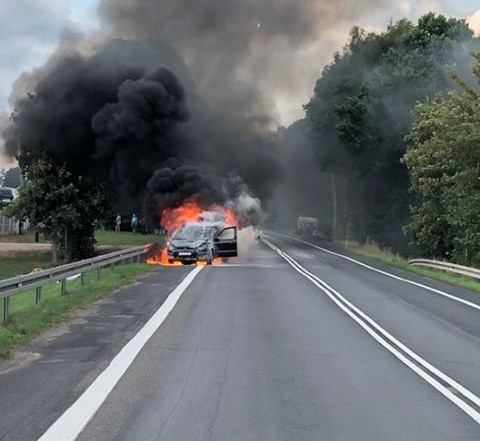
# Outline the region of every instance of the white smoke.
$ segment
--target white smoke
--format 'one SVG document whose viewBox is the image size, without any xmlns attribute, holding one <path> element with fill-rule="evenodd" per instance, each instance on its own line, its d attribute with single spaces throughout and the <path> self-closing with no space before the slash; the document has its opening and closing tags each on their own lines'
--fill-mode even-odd
<svg viewBox="0 0 480 441">
<path fill-rule="evenodd" d="M 227 202 L 226 207 L 232 209 L 240 218 L 242 225 L 250 226 L 254 226 L 258 225 L 262 222 L 264 215 L 260 199 L 252 196 L 248 192 L 244 191 L 241 194 L 232 200 Z"/>
</svg>

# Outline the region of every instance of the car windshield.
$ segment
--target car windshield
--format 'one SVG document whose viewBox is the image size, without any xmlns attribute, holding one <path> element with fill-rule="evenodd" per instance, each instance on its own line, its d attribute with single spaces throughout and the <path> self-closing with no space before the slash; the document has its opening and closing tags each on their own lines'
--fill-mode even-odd
<svg viewBox="0 0 480 441">
<path fill-rule="evenodd" d="M 174 237 L 175 240 L 192 240 L 207 239 L 210 235 L 212 230 L 211 226 L 194 225 L 190 225 L 184 227 L 175 234 Z"/>
</svg>

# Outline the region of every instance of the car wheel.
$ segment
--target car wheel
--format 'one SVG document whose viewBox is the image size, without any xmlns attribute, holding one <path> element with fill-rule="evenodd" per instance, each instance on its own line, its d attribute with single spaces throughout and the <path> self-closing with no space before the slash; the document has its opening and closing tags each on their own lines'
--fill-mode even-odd
<svg viewBox="0 0 480 441">
<path fill-rule="evenodd" d="M 212 265 L 213 261 L 213 251 L 211 250 L 210 249 L 207 255 L 207 265 Z"/>
</svg>

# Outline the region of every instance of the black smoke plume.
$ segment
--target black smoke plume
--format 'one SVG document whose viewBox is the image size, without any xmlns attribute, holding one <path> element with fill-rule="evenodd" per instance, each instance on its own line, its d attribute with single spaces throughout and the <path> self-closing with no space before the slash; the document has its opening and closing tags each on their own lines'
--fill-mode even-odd
<svg viewBox="0 0 480 441">
<path fill-rule="evenodd" d="M 185 164 L 176 166 L 173 164 L 168 164 L 170 165 L 155 171 L 147 184 L 146 211 L 153 212 L 159 208 L 180 206 L 184 201 L 188 200 L 196 202 L 200 205 L 206 207 L 216 204 L 223 204 L 227 201 L 229 196 L 220 179 L 215 173 L 210 172 L 205 168 L 201 168 L 193 165 Z"/>
<path fill-rule="evenodd" d="M 14 119 L 4 132 L 6 152 L 12 156 L 38 156 L 45 152 L 56 160 L 66 163 L 71 171 L 78 175 L 87 175 L 109 184 L 115 211 L 138 211 L 145 196 L 144 206 L 151 218 L 159 214 L 165 206 L 178 205 L 190 197 L 210 194 L 202 199 L 207 203 L 225 203 L 247 190 L 247 184 L 262 197 L 268 196 L 270 183 L 279 173 L 268 135 L 261 133 L 254 133 L 244 124 L 239 124 L 206 105 L 194 92 L 188 70 L 179 58 L 170 50 L 164 57 L 165 45 L 156 48 L 154 41 L 134 42 L 116 40 L 109 43 L 93 56 L 83 56 L 78 53 L 54 58 L 29 95 L 17 101 Z M 167 191 L 157 180 L 170 172 L 170 186 Z M 233 181 L 222 178 L 231 175 L 243 176 Z M 189 92 L 180 84 L 179 75 L 187 85 Z M 197 164 L 210 164 L 204 168 Z"/>
<path fill-rule="evenodd" d="M 288 96 L 295 92 L 305 64 L 298 58 L 302 48 L 311 45 L 325 30 L 332 29 L 343 20 L 359 17 L 372 1 L 362 0 L 354 4 L 331 0 L 298 2 L 293 0 L 204 1 L 182 0 L 102 0 L 99 7 L 100 19 L 108 34 L 104 43 L 92 42 L 77 45 L 71 41 L 64 42 L 43 68 L 21 78 L 13 97 L 15 112 L 13 120 L 3 132 L 7 154 L 11 156 L 35 156 L 45 152 L 67 165 L 77 175 L 88 175 L 109 184 L 113 209 L 120 212 L 137 211 L 144 206 L 153 218 L 168 204 L 180 204 L 184 197 L 200 196 L 218 203 L 236 205 L 252 223 L 260 220 L 259 200 L 268 200 L 284 173 L 276 146 L 277 114 L 274 96 Z M 383 5 L 387 0 L 376 0 L 375 5 Z"/>
<path fill-rule="evenodd" d="M 31 155 L 38 156 L 43 152 L 61 162 L 65 162 L 71 171 L 78 175 L 87 175 L 110 184 L 115 209 L 133 209 L 153 171 L 170 157 L 183 155 L 187 147 L 179 128 L 188 118 L 184 89 L 175 75 L 166 67 L 153 67 L 152 58 L 153 52 L 147 51 L 147 58 L 142 60 L 138 53 L 132 57 L 136 43 L 113 41 L 98 53 L 90 57 L 72 54 L 56 59 L 53 66 L 49 66 L 48 74 L 42 77 L 27 97 L 17 101 L 14 119 L 4 132 L 6 153 L 13 156 Z"/>
<path fill-rule="evenodd" d="M 183 57 L 193 73 L 196 85 L 203 99 L 221 109 L 228 109 L 229 114 L 241 119 L 247 116 L 266 116 L 275 120 L 278 115 L 277 103 L 298 102 L 299 93 L 310 92 L 322 66 L 316 64 L 322 55 L 320 48 L 327 32 L 335 31 L 365 14 L 391 5 L 392 0 L 358 0 L 354 2 L 346 0 L 190 0 L 100 0 L 99 14 L 103 24 L 116 37 L 141 39 L 154 36 L 174 47 Z M 331 57 L 331 46 L 325 52 Z"/>
<path fill-rule="evenodd" d="M 172 207 L 179 207 L 187 201 L 194 202 L 207 209 L 214 205 L 220 205 L 233 210 L 238 215 L 242 225 L 257 225 L 262 221 L 263 215 L 260 200 L 251 196 L 248 188 L 238 175 L 219 176 L 208 166 L 201 167 L 189 164 L 176 164 L 172 160 L 167 166 L 154 172 L 147 185 L 147 193 L 144 203 L 144 211 L 150 213 L 156 213 L 153 220 L 155 224 L 160 221 L 160 215 L 159 208 Z"/>
</svg>

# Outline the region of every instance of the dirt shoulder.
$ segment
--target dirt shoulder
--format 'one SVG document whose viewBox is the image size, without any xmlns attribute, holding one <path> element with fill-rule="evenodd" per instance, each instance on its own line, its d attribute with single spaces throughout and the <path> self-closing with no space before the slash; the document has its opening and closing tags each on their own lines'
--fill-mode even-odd
<svg viewBox="0 0 480 441">
<path fill-rule="evenodd" d="M 50 243 L 22 243 L 4 242 L 0 242 L 0 255 L 4 256 L 10 254 L 24 253 L 47 252 L 51 251 L 52 247 Z M 130 248 L 132 245 L 101 245 L 96 247 L 96 250 L 103 254 L 108 252 L 112 252 L 124 248 Z"/>
<path fill-rule="evenodd" d="M 43 243 L 20 243 L 4 242 L 0 242 L 0 254 L 4 254 L 22 252 L 36 252 L 34 251 L 42 252 L 51 251 L 51 244 Z"/>
</svg>

